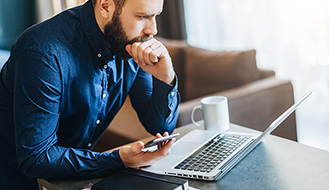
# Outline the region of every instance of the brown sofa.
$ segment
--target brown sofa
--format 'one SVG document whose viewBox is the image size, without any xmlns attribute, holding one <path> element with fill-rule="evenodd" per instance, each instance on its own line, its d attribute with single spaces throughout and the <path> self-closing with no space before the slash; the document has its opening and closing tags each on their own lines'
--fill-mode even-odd
<svg viewBox="0 0 329 190">
<path fill-rule="evenodd" d="M 222 95 L 227 97 L 229 101 L 230 122 L 258 130 L 263 131 L 270 123 L 290 106 L 294 103 L 293 87 L 290 81 L 276 78 L 274 71 L 270 70 L 258 69 L 256 62 L 256 50 L 230 51 L 212 51 L 198 48 L 188 45 L 187 42 L 178 40 L 170 40 L 158 38 L 167 48 L 171 56 L 179 82 L 179 90 L 182 100 L 179 110 L 179 116 L 177 127 L 192 123 L 190 116 L 194 106 L 199 105 L 202 97 L 213 95 Z M 95 151 L 100 151 L 136 140 L 150 136 L 145 130 L 139 122 L 136 113 L 134 112 L 128 99 L 123 107 L 95 147 Z M 281 125 L 273 134 L 296 141 L 297 140 L 295 115 L 293 112 Z M 195 112 L 195 120 L 202 120 L 202 112 Z"/>
</svg>

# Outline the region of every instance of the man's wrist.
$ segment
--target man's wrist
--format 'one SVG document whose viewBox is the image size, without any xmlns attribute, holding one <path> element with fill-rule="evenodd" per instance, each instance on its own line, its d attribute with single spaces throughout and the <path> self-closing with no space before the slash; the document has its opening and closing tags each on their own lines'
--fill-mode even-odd
<svg viewBox="0 0 329 190">
<path fill-rule="evenodd" d="M 174 74 L 174 77 L 170 83 L 169 84 L 174 86 L 176 82 L 176 78 Z"/>
<path fill-rule="evenodd" d="M 166 83 L 171 85 L 175 84 L 175 72 L 173 72 L 168 76 L 168 80 L 164 81 Z"/>
</svg>

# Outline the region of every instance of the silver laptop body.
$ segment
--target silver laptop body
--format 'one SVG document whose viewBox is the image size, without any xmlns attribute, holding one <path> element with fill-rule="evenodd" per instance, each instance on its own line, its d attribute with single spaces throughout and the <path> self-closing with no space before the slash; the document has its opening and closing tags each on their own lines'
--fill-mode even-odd
<svg viewBox="0 0 329 190">
<path fill-rule="evenodd" d="M 176 142 L 172 148 L 170 155 L 157 162 L 154 165 L 147 167 L 141 169 L 156 173 L 180 177 L 212 181 L 220 179 L 261 142 L 264 137 L 268 135 L 280 125 L 313 91 L 309 91 L 305 96 L 287 110 L 274 121 L 270 125 L 263 133 L 259 134 L 237 133 L 230 132 L 218 133 L 214 133 L 214 131 L 196 130 L 191 131 Z M 209 163 L 206 169 L 196 171 L 187 169 L 185 168 L 190 168 L 191 155 L 198 157 L 199 153 L 198 150 L 211 142 L 217 141 L 216 139 L 221 139 L 223 138 L 234 138 L 229 140 L 234 144 L 232 150 L 228 150 L 229 154 L 220 160 Z M 221 146 L 217 146 L 211 151 L 215 151 Z M 239 139 L 239 143 L 235 143 L 236 139 Z M 216 137 L 214 141 L 213 137 Z"/>
</svg>

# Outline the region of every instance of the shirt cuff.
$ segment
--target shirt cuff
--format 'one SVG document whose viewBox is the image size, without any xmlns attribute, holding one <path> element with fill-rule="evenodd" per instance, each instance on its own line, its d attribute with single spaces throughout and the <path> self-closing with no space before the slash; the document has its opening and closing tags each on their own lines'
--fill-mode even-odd
<svg viewBox="0 0 329 190">
<path fill-rule="evenodd" d="M 167 100 L 167 104 L 169 108 L 171 111 L 175 110 L 178 105 L 180 101 L 180 96 L 178 90 L 178 79 L 176 74 L 175 76 L 174 82 L 173 84 L 175 85 L 168 84 L 164 82 L 157 79 L 158 78 L 153 77 L 153 94 L 158 100 L 162 100 L 166 99 Z"/>
<path fill-rule="evenodd" d="M 163 99 L 165 94 L 169 99 L 173 99 L 169 97 L 175 97 L 175 96 L 178 92 L 178 80 L 176 74 L 175 76 L 173 85 L 171 84 L 166 83 L 160 80 L 153 76 L 153 94 L 158 98 Z"/>
<path fill-rule="evenodd" d="M 122 161 L 120 156 L 119 155 L 119 150 L 115 150 L 111 152 L 101 153 L 101 154 L 103 158 L 99 161 L 103 164 L 99 165 L 101 166 L 100 170 L 103 170 L 102 175 L 104 175 L 112 173 L 118 170 L 126 168 Z"/>
</svg>

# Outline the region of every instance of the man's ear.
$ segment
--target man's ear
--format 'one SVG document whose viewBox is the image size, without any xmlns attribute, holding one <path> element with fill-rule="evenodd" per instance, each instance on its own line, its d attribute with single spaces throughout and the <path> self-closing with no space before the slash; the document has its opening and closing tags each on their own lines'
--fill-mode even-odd
<svg viewBox="0 0 329 190">
<path fill-rule="evenodd" d="M 114 12 L 115 10 L 115 5 L 113 1 L 114 0 L 97 0 L 96 7 L 99 11 L 101 16 L 105 19 L 107 20 L 111 20 Z"/>
</svg>

